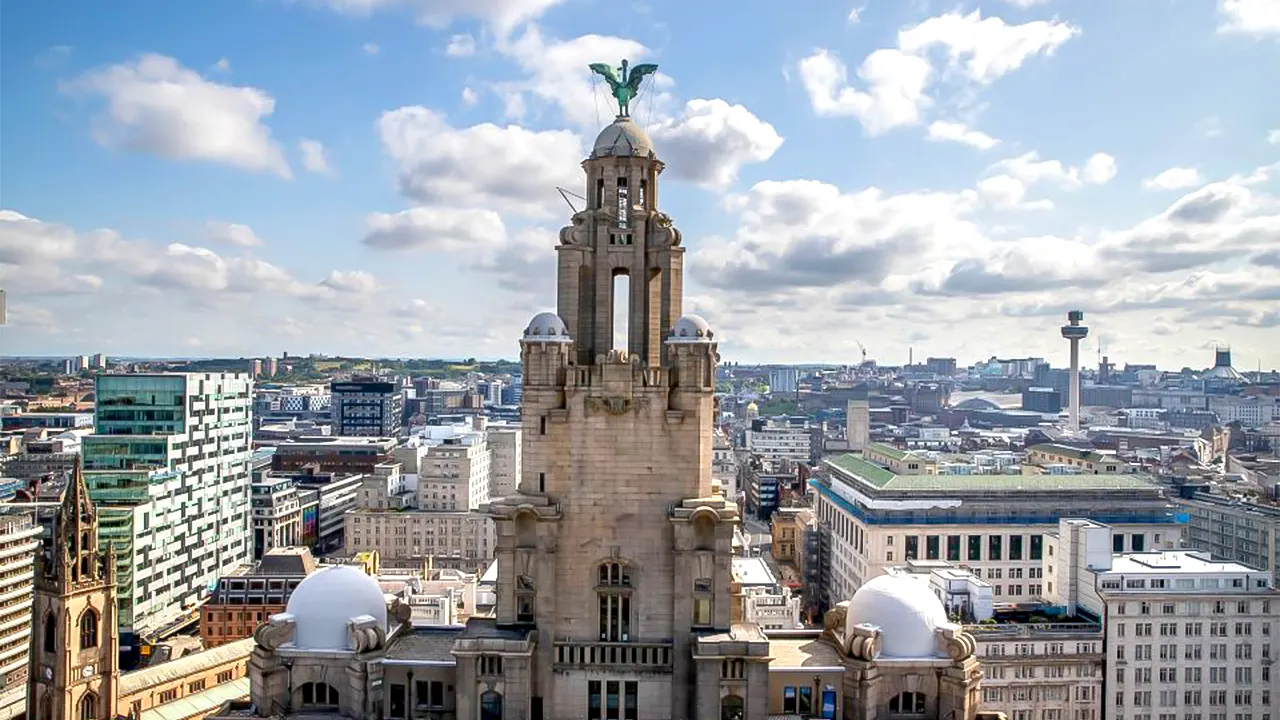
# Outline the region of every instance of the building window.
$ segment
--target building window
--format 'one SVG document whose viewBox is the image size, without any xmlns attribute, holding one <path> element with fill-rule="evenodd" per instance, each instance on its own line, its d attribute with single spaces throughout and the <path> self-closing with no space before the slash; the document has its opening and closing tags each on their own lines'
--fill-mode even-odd
<svg viewBox="0 0 1280 720">
<path fill-rule="evenodd" d="M 721 698 L 721 712 L 720 716 L 721 720 L 743 720 L 744 716 L 745 704 L 743 698 L 737 695 L 729 695 Z"/>
<path fill-rule="evenodd" d="M 998 535 L 988 536 L 988 560 L 997 561 L 1002 559 L 1002 536 Z"/>
<path fill-rule="evenodd" d="M 925 695 L 922 693 L 908 691 L 900 694 L 894 697 L 890 700 L 889 709 L 891 713 L 910 714 L 925 714 Z"/>
<path fill-rule="evenodd" d="M 906 536 L 905 560 L 914 560 L 919 559 L 919 540 L 918 536 Z"/>
<path fill-rule="evenodd" d="M 518 575 L 516 581 L 516 621 L 522 623 L 531 623 L 535 621 L 534 603 L 536 589 L 533 578 L 525 575 Z"/>
<path fill-rule="evenodd" d="M 483 655 L 478 658 L 477 671 L 480 676 L 501 676 L 503 671 L 502 664 L 502 657 L 498 655 Z"/>
<path fill-rule="evenodd" d="M 961 560 L 961 536 L 947 536 L 947 552 L 946 560 L 953 562 L 957 562 Z"/>
<path fill-rule="evenodd" d="M 970 561 L 982 561 L 981 550 L 981 536 L 972 535 L 968 537 L 968 546 L 967 559 Z"/>
<path fill-rule="evenodd" d="M 339 705 L 339 695 L 337 689 L 332 686 L 322 682 L 312 682 L 303 684 L 300 690 L 300 701 L 302 707 L 335 707 Z"/>
<path fill-rule="evenodd" d="M 406 716 L 406 686 L 402 684 L 390 684 L 389 710 L 388 715 L 394 718 L 402 718 Z"/>
<path fill-rule="evenodd" d="M 79 625 L 80 635 L 80 649 L 90 649 L 98 646 L 98 619 L 96 611 L 91 608 L 85 610 L 81 617 Z"/>
<path fill-rule="evenodd" d="M 708 578 L 701 578 L 694 581 L 693 596 L 694 607 L 693 626 L 709 626 L 713 624 L 713 610 L 712 595 L 713 581 Z"/>
<path fill-rule="evenodd" d="M 1011 535 L 1009 538 L 1009 551 L 1008 556 L 1009 560 L 1022 560 L 1023 554 L 1023 537 L 1020 535 Z"/>
<path fill-rule="evenodd" d="M 811 714 L 813 705 L 812 700 L 812 688 L 806 685 L 798 687 L 798 699 L 797 712 L 802 715 L 807 715 Z"/>
<path fill-rule="evenodd" d="M 1029 559 L 1034 560 L 1041 560 L 1043 552 L 1043 535 L 1032 535 L 1030 538 L 1030 552 Z"/>
<path fill-rule="evenodd" d="M 792 686 L 785 686 L 783 690 L 783 714 L 795 714 L 797 711 L 797 696 L 796 687 Z"/>
<path fill-rule="evenodd" d="M 931 560 L 936 560 L 940 559 L 940 537 L 935 535 L 926 536 L 926 559 Z"/>
<path fill-rule="evenodd" d="M 177 689 L 169 689 L 162 691 L 159 695 L 159 702 L 163 704 L 171 702 L 177 699 L 178 693 Z"/>
<path fill-rule="evenodd" d="M 189 683 L 188 682 L 187 691 L 188 694 L 192 694 L 203 691 L 206 687 L 206 683 L 204 679 L 200 679 Z"/>
<path fill-rule="evenodd" d="M 78 720 L 97 720 L 98 716 L 97 711 L 98 702 L 96 693 L 91 692 L 87 692 L 79 701 L 77 711 Z"/>
<path fill-rule="evenodd" d="M 598 566 L 598 582 L 599 640 L 607 642 L 630 642 L 632 576 L 630 567 L 624 563 L 609 561 Z"/>
<path fill-rule="evenodd" d="M 489 690 L 481 695 L 480 710 L 480 720 L 502 720 L 503 716 L 503 696 L 495 691 Z"/>
<path fill-rule="evenodd" d="M 56 630 L 57 624 L 55 614 L 51 612 L 46 613 L 43 631 L 43 642 L 44 652 L 48 653 L 52 653 L 56 652 L 56 640 L 57 634 Z"/>
<path fill-rule="evenodd" d="M 722 679 L 735 680 L 741 680 L 745 679 L 745 660 L 738 658 L 733 659 L 726 659 L 722 661 Z"/>
<path fill-rule="evenodd" d="M 217 674 L 217 683 L 221 684 L 222 683 L 230 682 L 233 678 L 233 671 L 229 670 L 225 670 L 227 671 L 222 671 Z"/>
</svg>

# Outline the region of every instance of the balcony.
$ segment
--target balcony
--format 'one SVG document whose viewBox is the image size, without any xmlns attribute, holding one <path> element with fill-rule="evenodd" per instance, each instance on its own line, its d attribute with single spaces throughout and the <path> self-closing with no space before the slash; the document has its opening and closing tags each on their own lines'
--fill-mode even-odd
<svg viewBox="0 0 1280 720">
<path fill-rule="evenodd" d="M 672 642 L 646 642 L 628 643 L 556 641 L 554 665 L 558 670 L 600 668 L 622 671 L 672 673 Z"/>
</svg>

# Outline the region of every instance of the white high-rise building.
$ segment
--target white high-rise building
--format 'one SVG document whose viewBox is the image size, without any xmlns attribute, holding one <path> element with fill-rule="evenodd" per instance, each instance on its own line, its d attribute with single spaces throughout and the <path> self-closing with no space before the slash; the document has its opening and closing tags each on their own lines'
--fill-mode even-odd
<svg viewBox="0 0 1280 720">
<path fill-rule="evenodd" d="M 0 575 L 0 673 L 0 718 L 16 717 L 24 713 L 29 662 L 29 653 L 32 613 L 34 561 L 40 542 L 41 526 L 36 521 L 32 510 L 4 504 L 0 506 L 0 567 L 5 569 Z"/>
<path fill-rule="evenodd" d="M 1104 718 L 1202 718 L 1206 720 L 1262 720 L 1280 697 L 1280 673 L 1273 668 L 1280 599 L 1269 572 L 1215 559 L 1201 551 L 1112 552 L 1112 528 L 1091 521 L 1071 519 L 1061 521 L 1058 533 L 1046 537 L 1045 588 L 1071 615 L 1080 611 L 1099 618 L 1104 628 L 1107 674 L 1103 710 Z"/>
<path fill-rule="evenodd" d="M 117 576 L 122 652 L 134 647 L 135 641 L 192 609 L 219 577 L 252 561 L 250 479 L 252 380 L 245 373 L 99 375 L 96 384 L 96 434 L 85 437 L 82 444 L 86 481 L 100 514 L 99 537 L 115 546 L 120 560 Z"/>
</svg>

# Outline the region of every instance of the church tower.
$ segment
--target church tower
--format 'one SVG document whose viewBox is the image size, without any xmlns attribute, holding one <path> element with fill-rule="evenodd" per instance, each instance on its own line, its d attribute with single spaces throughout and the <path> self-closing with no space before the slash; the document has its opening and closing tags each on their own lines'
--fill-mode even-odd
<svg viewBox="0 0 1280 720">
<path fill-rule="evenodd" d="M 735 625 L 730 640 L 732 536 L 739 515 L 711 479 L 717 339 L 705 319 L 682 313 L 683 258 L 682 235 L 659 205 L 659 179 L 664 167 L 646 133 L 624 113 L 601 132 L 583 166 L 587 204 L 559 234 L 557 311 L 535 315 L 520 340 L 523 369 L 523 469 L 518 494 L 492 502 L 488 510 L 496 522 L 498 574 L 496 622 L 470 625 L 455 647 L 458 664 L 458 716 L 518 720 L 552 718 L 643 720 L 721 717 L 722 696 L 739 718 L 764 718 L 767 687 L 767 643 L 757 630 Z M 627 314 L 627 334 L 614 343 L 615 316 Z M 722 669 L 732 665 L 733 684 L 722 684 Z M 620 275 L 628 279 L 626 292 L 615 292 Z M 502 677 L 492 674 L 496 656 L 501 656 Z M 759 691 L 745 690 L 748 679 Z"/>
<path fill-rule="evenodd" d="M 38 558 L 33 597 L 33 615 L 27 713 L 29 720 L 109 720 L 118 717 L 118 632 L 114 551 L 99 552 L 97 513 L 77 461 L 55 522 L 52 542 Z"/>
</svg>

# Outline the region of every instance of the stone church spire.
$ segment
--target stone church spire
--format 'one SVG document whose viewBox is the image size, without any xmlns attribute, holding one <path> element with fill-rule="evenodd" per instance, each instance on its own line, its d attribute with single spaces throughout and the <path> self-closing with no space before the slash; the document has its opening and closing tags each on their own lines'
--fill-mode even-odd
<svg viewBox="0 0 1280 720">
<path fill-rule="evenodd" d="M 115 552 L 110 548 L 104 553 L 99 551 L 98 511 L 91 500 L 81 465 L 77 460 L 55 521 L 50 545 L 39 559 L 32 606 L 33 615 L 27 717 L 54 720 L 93 720 L 118 717 L 119 651 L 116 599 Z"/>
</svg>

